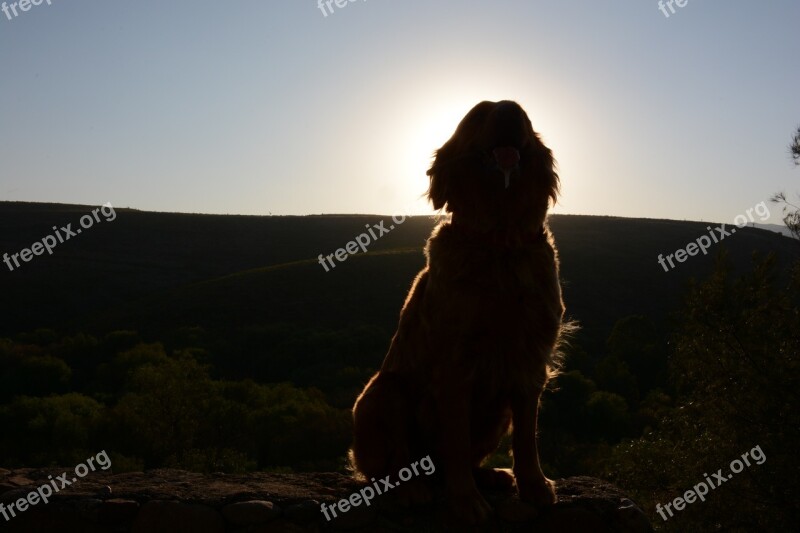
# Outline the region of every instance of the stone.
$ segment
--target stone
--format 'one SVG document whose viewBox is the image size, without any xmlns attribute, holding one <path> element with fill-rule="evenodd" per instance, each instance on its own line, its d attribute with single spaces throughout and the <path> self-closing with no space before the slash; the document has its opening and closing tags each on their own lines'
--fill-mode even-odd
<svg viewBox="0 0 800 533">
<path fill-rule="evenodd" d="M 17 486 L 28 486 L 34 484 L 34 482 L 26 477 L 19 475 L 14 475 L 16 476 L 11 476 L 6 479 L 6 482 L 13 484 Z"/>
<path fill-rule="evenodd" d="M 554 533 L 566 531 L 584 531 L 588 532 L 601 531 L 608 531 L 607 520 L 592 509 L 575 506 L 553 506 L 542 511 L 541 519 L 534 522 L 535 526 L 535 531 L 546 533 Z"/>
<path fill-rule="evenodd" d="M 98 522 L 98 513 L 100 506 L 104 503 L 98 499 L 82 499 L 75 503 L 74 507 L 80 516 L 90 522 Z"/>
<path fill-rule="evenodd" d="M 318 521 L 322 516 L 319 502 L 315 500 L 310 500 L 291 505 L 286 508 L 285 515 L 286 518 L 292 521 L 304 523 L 309 522 Z"/>
<path fill-rule="evenodd" d="M 131 522 L 135 519 L 139 511 L 140 506 L 138 502 L 134 500 L 120 499 L 110 499 L 103 502 L 98 511 L 98 520 L 101 524 L 110 525 L 116 525 Z"/>
<path fill-rule="evenodd" d="M 307 528 L 282 518 L 278 519 L 268 523 L 245 528 L 241 533 L 308 533 L 309 529 Z"/>
<path fill-rule="evenodd" d="M 15 487 L 11 490 L 6 491 L 0 494 L 0 502 L 7 504 L 15 501 L 21 498 L 26 498 L 31 489 L 29 488 L 22 488 L 14 486 Z"/>
<path fill-rule="evenodd" d="M 277 507 L 271 502 L 267 501 L 252 500 L 248 501 L 235 503 L 225 506 L 222 510 L 223 516 L 232 524 L 240 526 L 256 525 L 266 523 L 277 518 L 281 515 L 281 509 Z"/>
<path fill-rule="evenodd" d="M 355 507 L 351 507 L 347 512 L 343 513 L 339 512 L 337 517 L 331 520 L 330 525 L 337 530 L 350 530 L 363 528 L 373 523 L 377 518 L 377 510 L 375 506 L 367 506 L 362 505 Z"/>
<path fill-rule="evenodd" d="M 495 511 L 499 519 L 512 524 L 525 523 L 529 522 L 539 516 L 539 511 L 534 505 L 517 500 L 507 500 L 498 502 L 494 506 Z"/>
<path fill-rule="evenodd" d="M 643 510 L 628 498 L 623 498 L 619 507 L 616 521 L 617 525 L 616 530 L 627 533 L 649 533 L 654 530 Z"/>
<path fill-rule="evenodd" d="M 194 533 L 224 533 L 226 528 L 224 520 L 220 513 L 213 508 L 201 505 L 183 503 L 175 501 L 161 501 L 155 500 L 142 505 L 132 529 L 132 533 L 171 533 L 179 531 L 190 531 Z"/>
<path fill-rule="evenodd" d="M 423 506 L 405 507 L 395 501 L 391 493 L 377 497 L 370 506 L 352 507 L 328 523 L 321 511 L 319 501 L 330 505 L 357 492 L 366 485 L 347 475 L 336 473 L 292 473 L 200 474 L 171 469 L 114 474 L 110 471 L 91 472 L 77 483 L 53 495 L 49 504 L 35 506 L 6 524 L 0 519 L 1 533 L 63 533 L 67 531 L 157 533 L 177 532 L 218 533 L 233 531 L 240 533 L 262 533 L 332 531 L 428 531 L 432 533 L 449 530 L 443 491 L 436 487 L 434 502 Z M 488 528 L 499 533 L 529 531 L 540 533 L 578 531 L 613 531 L 623 533 L 651 533 L 652 527 L 643 511 L 619 488 L 596 478 L 576 476 L 557 480 L 558 502 L 553 506 L 537 508 L 520 501 L 515 493 L 485 491 L 484 496 L 496 512 Z M 25 496 L 51 475 L 56 476 L 70 468 L 54 467 L 50 469 L 16 469 L 0 479 L 0 501 L 5 503 Z M 7 480 L 16 476 L 18 482 L 34 480 L 33 484 L 19 485 Z"/>
</svg>

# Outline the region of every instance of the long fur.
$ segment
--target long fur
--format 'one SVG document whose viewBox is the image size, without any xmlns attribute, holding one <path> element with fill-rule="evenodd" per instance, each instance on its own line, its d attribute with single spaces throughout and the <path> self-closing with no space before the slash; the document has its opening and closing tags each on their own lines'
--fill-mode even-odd
<svg viewBox="0 0 800 533">
<path fill-rule="evenodd" d="M 370 380 L 354 406 L 354 444 L 350 455 L 355 469 L 369 479 L 393 475 L 418 458 L 429 455 L 442 470 L 451 511 L 467 523 L 484 521 L 490 510 L 475 484 L 510 485 L 513 481 L 508 474 L 479 468 L 482 461 L 497 448 L 500 440 L 513 426 L 514 475 L 521 499 L 542 505 L 555 502 L 554 484 L 541 472 L 535 438 L 540 393 L 560 366 L 558 344 L 566 328 L 554 240 L 546 224 L 548 205 L 558 199 L 559 181 L 552 153 L 541 141 L 521 107 L 513 101 L 483 102 L 467 113 L 450 139 L 437 151 L 431 169 L 428 196 L 434 207 L 450 213 L 452 219 L 437 226 L 426 245 L 427 266 L 417 275 L 401 312 L 399 325 L 380 371 Z M 513 170 L 499 159 L 497 148 L 520 156 Z"/>
</svg>

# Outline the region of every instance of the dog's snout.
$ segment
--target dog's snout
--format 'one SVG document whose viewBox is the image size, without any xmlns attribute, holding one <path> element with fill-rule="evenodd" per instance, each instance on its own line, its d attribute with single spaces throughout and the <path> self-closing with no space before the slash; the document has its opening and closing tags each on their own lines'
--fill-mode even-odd
<svg viewBox="0 0 800 533">
<path fill-rule="evenodd" d="M 513 169 L 518 163 L 520 159 L 519 150 L 513 146 L 496 147 L 492 152 L 496 162 L 501 169 L 506 170 Z"/>
</svg>

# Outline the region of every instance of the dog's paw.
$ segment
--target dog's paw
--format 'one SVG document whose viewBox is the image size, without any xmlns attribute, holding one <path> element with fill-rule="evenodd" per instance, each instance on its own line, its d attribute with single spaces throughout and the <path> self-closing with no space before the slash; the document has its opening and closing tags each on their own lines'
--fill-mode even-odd
<svg viewBox="0 0 800 533">
<path fill-rule="evenodd" d="M 513 490 L 515 481 L 513 476 L 508 469 L 480 468 L 473 469 L 473 476 L 478 487 L 485 490 L 500 491 L 509 491 Z"/>
<path fill-rule="evenodd" d="M 539 506 L 545 506 L 554 504 L 557 500 L 555 489 L 555 482 L 547 478 L 543 478 L 537 482 L 521 482 L 517 480 L 520 500 Z"/>
<path fill-rule="evenodd" d="M 492 509 L 477 489 L 473 486 L 471 489 L 462 491 L 450 491 L 448 494 L 448 506 L 451 517 L 458 523 L 469 525 L 475 525 L 483 523 L 492 515 Z"/>
</svg>

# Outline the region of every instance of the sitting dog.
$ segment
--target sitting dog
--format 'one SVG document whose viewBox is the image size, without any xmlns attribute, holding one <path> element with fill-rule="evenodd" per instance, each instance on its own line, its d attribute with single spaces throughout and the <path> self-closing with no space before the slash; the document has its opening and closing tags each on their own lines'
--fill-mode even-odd
<svg viewBox="0 0 800 533">
<path fill-rule="evenodd" d="M 380 371 L 372 377 L 354 405 L 354 443 L 350 454 L 354 468 L 369 479 L 393 475 L 419 457 L 430 455 L 437 466 L 442 465 L 446 496 L 450 510 L 467 523 L 481 523 L 492 511 L 477 487 L 517 487 L 521 500 L 543 506 L 556 501 L 554 482 L 546 478 L 540 466 L 536 441 L 538 405 L 543 389 L 560 365 L 557 347 L 565 325 L 556 250 L 546 222 L 549 203 L 557 200 L 559 181 L 551 152 L 541 141 L 524 110 L 513 101 L 483 101 L 468 112 L 450 139 L 437 151 L 431 169 L 428 196 L 436 210 L 445 209 L 452 217 L 434 230 L 426 246 L 427 266 L 417 275 L 400 315 L 399 325 Z M 505 471 L 481 468 L 482 461 L 493 452 L 512 427 L 513 477 Z M 425 490 L 416 491 L 421 499 L 426 499 Z"/>
</svg>

